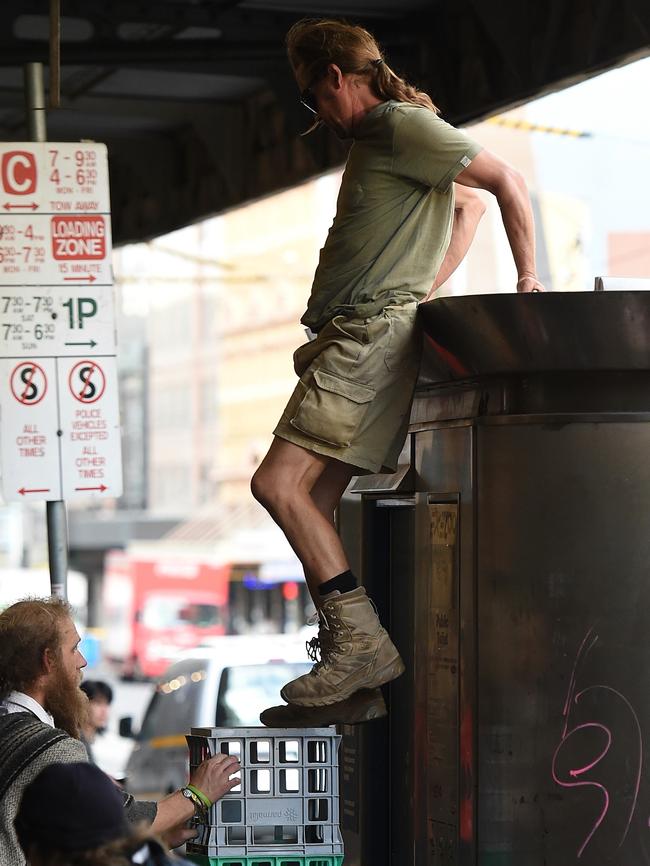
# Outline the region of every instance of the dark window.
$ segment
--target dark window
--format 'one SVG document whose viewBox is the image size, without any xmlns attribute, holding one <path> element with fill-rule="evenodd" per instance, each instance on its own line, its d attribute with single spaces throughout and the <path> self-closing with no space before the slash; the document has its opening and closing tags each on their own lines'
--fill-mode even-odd
<svg viewBox="0 0 650 866">
<path fill-rule="evenodd" d="M 221 679 L 215 725 L 220 726 L 259 726 L 259 714 L 263 709 L 283 702 L 280 696 L 280 690 L 286 683 L 307 672 L 312 665 L 305 663 L 270 662 L 265 664 L 235 666 L 224 669 Z"/>
</svg>

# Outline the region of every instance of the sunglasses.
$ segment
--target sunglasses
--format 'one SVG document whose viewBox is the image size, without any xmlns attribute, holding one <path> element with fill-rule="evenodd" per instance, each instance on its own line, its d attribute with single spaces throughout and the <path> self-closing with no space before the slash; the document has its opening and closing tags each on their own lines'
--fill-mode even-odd
<svg viewBox="0 0 650 866">
<path fill-rule="evenodd" d="M 312 89 L 317 82 L 322 78 L 323 78 L 325 73 L 321 71 L 314 76 L 307 87 L 300 94 L 300 103 L 313 114 L 318 115 L 318 107 L 316 98 L 312 92 Z"/>
<path fill-rule="evenodd" d="M 301 92 L 300 97 L 300 101 L 303 106 L 310 112 L 317 116 L 318 112 L 317 103 L 313 94 L 309 88 L 307 88 Z"/>
</svg>

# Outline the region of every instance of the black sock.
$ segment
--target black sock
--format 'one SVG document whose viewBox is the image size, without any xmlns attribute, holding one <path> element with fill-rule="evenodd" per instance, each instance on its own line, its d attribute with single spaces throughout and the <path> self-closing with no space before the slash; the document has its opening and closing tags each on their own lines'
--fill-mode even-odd
<svg viewBox="0 0 650 866">
<path fill-rule="evenodd" d="M 352 591 L 357 588 L 358 584 L 356 579 L 351 571 L 347 570 L 322 584 L 318 587 L 319 596 L 324 596 L 334 591 L 338 591 L 342 593 Z"/>
</svg>

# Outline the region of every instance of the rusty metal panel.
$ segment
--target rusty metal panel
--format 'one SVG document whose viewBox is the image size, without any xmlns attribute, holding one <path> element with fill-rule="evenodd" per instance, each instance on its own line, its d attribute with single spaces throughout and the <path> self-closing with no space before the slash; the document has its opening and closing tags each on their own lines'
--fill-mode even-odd
<svg viewBox="0 0 650 866">
<path fill-rule="evenodd" d="M 428 866 L 439 866 L 458 863 L 457 850 L 459 827 L 459 715 L 459 610 L 458 559 L 457 546 L 459 531 L 458 521 L 459 509 L 456 503 L 428 503 L 430 551 L 430 576 L 427 608 L 426 663 L 427 670 L 426 707 L 427 746 L 426 751 L 427 830 Z"/>
<path fill-rule="evenodd" d="M 414 799 L 414 865 L 419 866 L 475 866 L 475 791 L 476 769 L 475 730 L 476 657 L 474 556 L 473 428 L 468 425 L 419 431 L 415 435 L 415 466 L 421 492 L 416 494 L 414 634 L 415 756 L 413 785 Z"/>
</svg>

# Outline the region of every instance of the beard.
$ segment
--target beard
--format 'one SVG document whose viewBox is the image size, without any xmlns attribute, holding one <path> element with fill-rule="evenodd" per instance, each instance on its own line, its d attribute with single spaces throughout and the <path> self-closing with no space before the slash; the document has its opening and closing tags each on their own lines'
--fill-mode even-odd
<svg viewBox="0 0 650 866">
<path fill-rule="evenodd" d="M 44 707 L 53 716 L 55 725 L 66 732 L 75 739 L 79 739 L 82 727 L 87 721 L 89 714 L 89 702 L 87 696 L 79 687 L 79 679 L 76 674 L 72 679 L 60 663 L 50 676 L 46 690 Z"/>
</svg>

